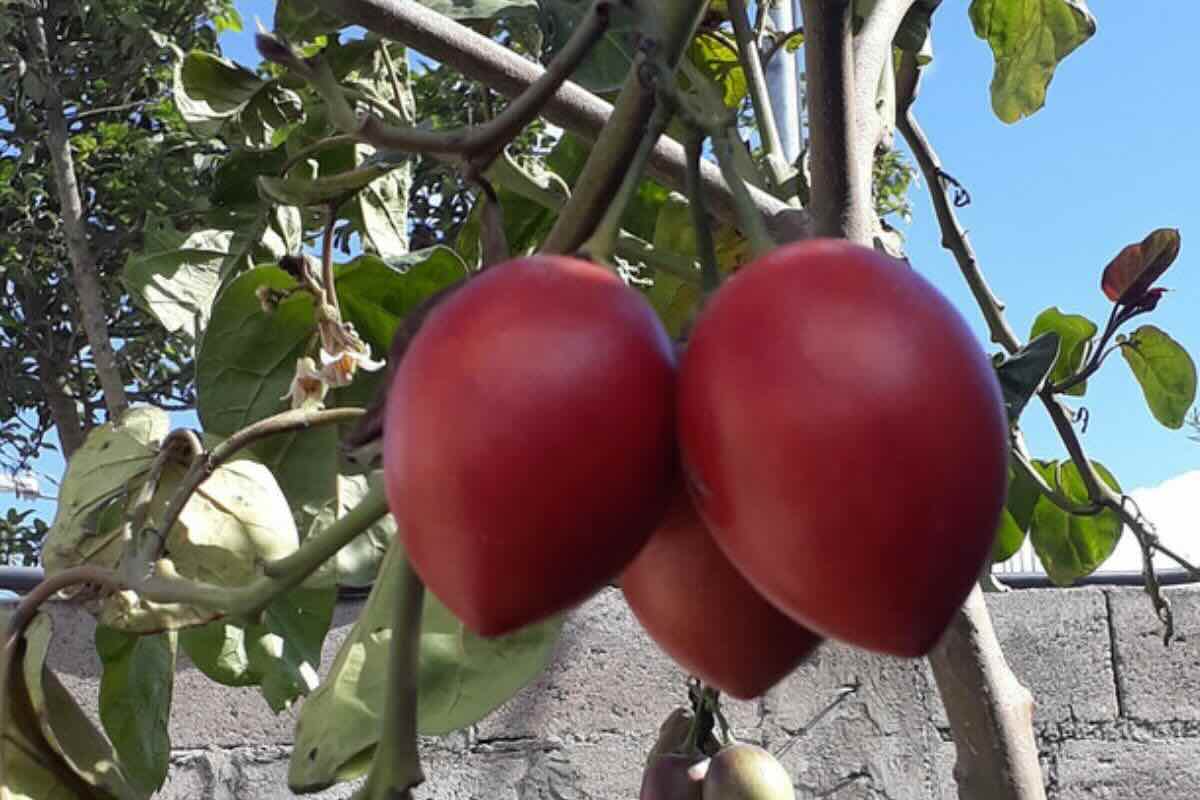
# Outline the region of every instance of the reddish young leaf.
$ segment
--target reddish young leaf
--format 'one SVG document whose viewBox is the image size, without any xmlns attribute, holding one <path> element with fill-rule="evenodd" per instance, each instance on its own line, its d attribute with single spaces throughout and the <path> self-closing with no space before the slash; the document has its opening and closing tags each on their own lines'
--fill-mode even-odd
<svg viewBox="0 0 1200 800">
<path fill-rule="evenodd" d="M 1107 266 L 1103 272 L 1101 288 L 1110 300 L 1124 304 L 1136 302 L 1166 270 L 1176 259 L 1180 250 L 1181 238 L 1178 229 L 1156 229 L 1141 242 L 1126 246 Z"/>
</svg>

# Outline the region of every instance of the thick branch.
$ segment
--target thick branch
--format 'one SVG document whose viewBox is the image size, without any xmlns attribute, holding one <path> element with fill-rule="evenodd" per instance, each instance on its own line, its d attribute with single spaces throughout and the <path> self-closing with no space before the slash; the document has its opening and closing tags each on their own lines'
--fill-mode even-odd
<svg viewBox="0 0 1200 800">
<path fill-rule="evenodd" d="M 44 81 L 47 136 L 55 177 L 61 217 L 73 270 L 83 324 L 88 339 L 110 419 L 118 419 L 128 406 L 124 385 L 109 338 L 104 307 L 104 295 L 98 279 L 95 259 L 88 242 L 82 200 L 73 162 L 62 99 L 58 91 L 58 80 L 50 64 L 44 18 L 35 13 L 28 18 L 27 32 Z"/>
<path fill-rule="evenodd" d="M 856 128 L 856 118 L 873 110 L 856 107 L 855 100 L 850 4 L 847 0 L 802 0 L 805 41 L 806 78 L 808 89 L 812 185 L 810 203 L 817 235 L 848 239 L 867 246 L 872 242 L 871 172 L 873 146 L 861 141 Z"/>
<path fill-rule="evenodd" d="M 883 71 L 890 62 L 888 57 L 897 31 L 902 20 L 915 0 L 877 0 L 858 33 L 854 38 L 853 49 L 855 109 L 861 112 L 856 120 L 859 136 L 873 148 L 879 141 L 882 121 L 878 113 L 873 113 Z"/>
<path fill-rule="evenodd" d="M 411 0 L 318 0 L 320 7 L 344 20 L 405 44 L 512 98 L 520 94 L 545 70 L 491 40 Z M 568 80 L 542 108 L 542 117 L 594 143 L 613 113 L 613 106 Z M 782 242 L 811 236 L 808 213 L 792 208 L 768 193 L 751 187 L 750 191 L 774 238 Z M 664 135 L 653 150 L 647 170 L 650 176 L 681 192 L 685 188 L 687 164 L 683 145 Z M 732 193 L 716 165 L 706 161 L 702 166 L 702 181 L 711 212 L 724 222 L 738 224 Z"/>
<path fill-rule="evenodd" d="M 953 734 L 957 755 L 954 771 L 959 797 L 965 800 L 1045 800 L 1037 749 L 1032 733 L 1033 699 L 1029 691 L 1019 683 L 1007 664 L 993 628 L 982 592 L 976 586 L 929 659 Z"/>
</svg>

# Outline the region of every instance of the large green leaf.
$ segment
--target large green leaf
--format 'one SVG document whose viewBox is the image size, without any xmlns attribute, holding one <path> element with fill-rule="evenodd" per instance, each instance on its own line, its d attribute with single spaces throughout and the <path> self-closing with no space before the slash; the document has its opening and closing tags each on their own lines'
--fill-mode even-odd
<svg viewBox="0 0 1200 800">
<path fill-rule="evenodd" d="M 5 784 L 2 791 L 6 800 L 129 800 L 143 797 L 125 782 L 119 765 L 109 760 L 102 768 L 109 773 L 106 783 L 112 788 L 99 788 L 89 783 L 86 777 L 80 776 L 43 733 L 25 677 L 26 671 L 47 673 L 44 665 L 50 622 L 48 617 L 39 612 L 31 622 L 26 637 L 34 637 L 34 647 L 29 647 L 24 639 L 20 642 L 6 689 L 8 716 L 0 744 L 4 749 L 7 771 Z M 7 631 L 11 617 L 11 610 L 0 609 L 0 627 Z M 85 768 L 85 775 L 95 775 L 98 770 Z M 102 737 L 92 728 L 90 732 L 102 741 Z M 110 758 L 115 757 L 110 747 L 106 754 Z M 77 707 L 72 715 L 83 716 Z M 77 735 L 86 737 L 86 730 L 80 730 Z M 84 717 L 87 726 L 91 721 Z"/>
<path fill-rule="evenodd" d="M 1196 367 L 1188 352 L 1175 340 L 1156 326 L 1144 325 L 1136 330 L 1126 339 L 1121 340 L 1121 353 L 1141 387 L 1147 403 L 1155 419 L 1168 428 L 1180 429 L 1195 398 L 1197 385 Z"/>
<path fill-rule="evenodd" d="M 259 685 L 268 704 L 277 712 L 287 707 L 297 698 L 315 689 L 321 647 L 331 622 L 337 590 L 300 587 L 276 598 L 267 609 L 263 623 L 247 626 L 226 621 L 219 621 L 180 631 L 180 642 L 186 654 L 205 675 L 223 685 L 238 687 Z"/>
<path fill-rule="evenodd" d="M 280 268 L 270 266 L 253 269 L 233 281 L 218 297 L 197 361 L 198 412 L 206 430 L 227 436 L 248 424 L 285 410 L 287 393 L 299 358 L 308 354 L 315 331 L 313 301 L 308 294 L 293 295 L 268 314 L 261 308 L 255 291 L 264 286 L 279 290 L 294 288 L 296 282 Z M 343 315 L 371 347 L 375 358 L 384 358 L 403 315 L 435 291 L 466 276 L 465 266 L 449 248 L 437 247 L 393 257 L 391 264 L 367 254 L 337 268 L 336 278 Z M 298 509 L 307 504 L 320 507 L 337 493 L 337 431 L 332 426 L 272 437 L 253 446 L 254 453 L 273 471 L 292 507 Z M 367 403 L 383 373 L 364 373 L 350 386 L 332 393 L 332 404 Z"/>
<path fill-rule="evenodd" d="M 1122 523 L 1116 513 L 1110 510 L 1090 515 L 1069 514 L 1044 497 L 1040 497 L 1034 509 L 1030 539 L 1041 562 L 1052 581 L 1061 586 L 1067 586 L 1095 571 L 1114 551 L 1122 531 Z M 1089 503 L 1088 493 L 1075 463 L 1042 462 L 1036 464 L 1050 485 L 1076 505 L 1085 506 Z M 1116 491 L 1121 491 L 1117 480 L 1102 464 L 1092 462 L 1103 481 Z"/>
<path fill-rule="evenodd" d="M 77 793 L 60 795 L 85 800 L 112 798 L 120 800 L 149 800 L 149 793 L 138 790 L 129 779 L 114 747 L 96 727 L 45 663 L 52 634 L 51 617 L 39 614 L 26 630 L 24 659 L 14 667 L 13 681 L 22 685 L 22 702 L 27 728 L 19 734 L 20 738 L 41 743 L 40 751 L 53 753 L 51 763 L 42 762 L 40 766 L 58 771 L 60 782 Z M 77 778 L 64 775 L 60 765 L 66 765 Z M 44 800 L 44 796 L 35 796 L 35 800 Z"/>
<path fill-rule="evenodd" d="M 390 548 L 368 601 L 320 687 L 302 704 L 287 782 L 295 792 L 313 791 L 363 774 L 379 738 L 380 723 L 387 699 L 387 678 L 395 594 L 404 564 L 402 549 L 397 545 Z M 506 701 L 546 666 L 561 628 L 561 618 L 542 623 L 503 637 L 484 639 L 472 635 L 427 591 L 422 619 L 418 681 L 418 729 L 422 734 L 439 735 L 474 723 Z"/>
<path fill-rule="evenodd" d="M 195 50 L 180 58 L 176 64 L 174 76 L 174 97 L 176 107 L 185 121 L 200 135 L 214 135 L 228 125 L 229 139 L 249 149 L 271 150 L 280 144 L 294 128 L 304 121 L 304 105 L 298 93 L 284 87 L 277 81 L 269 81 L 243 66 L 210 53 Z"/>
<path fill-rule="evenodd" d="M 230 254 L 234 236 L 233 230 L 202 229 L 185 234 L 177 231 L 165 220 L 152 218 L 145 227 L 143 252 L 130 254 L 122 274 L 122 280 L 131 293 L 169 332 L 182 331 L 194 339 L 205 326 L 211 306 L 221 282 L 222 268 Z"/>
<path fill-rule="evenodd" d="M 125 493 L 144 479 L 169 428 L 169 418 L 165 412 L 148 406 L 130 409 L 118 422 L 109 422 L 92 430 L 81 447 L 72 455 L 60 489 L 56 514 L 43 546 L 42 559 L 48 575 L 84 563 L 92 563 L 108 567 L 115 566 L 120 554 L 119 524 Z"/>
<path fill-rule="evenodd" d="M 322 645 L 329 628 L 336 603 L 336 589 L 298 587 L 272 603 L 265 612 L 265 626 L 255 626 L 247 640 L 247 651 L 250 668 L 261 675 L 260 685 L 264 698 L 276 713 L 289 707 L 294 700 L 311 692 L 317 687 Z"/>
<path fill-rule="evenodd" d="M 95 633 L 96 648 L 102 667 L 99 695 L 99 712 L 104 729 L 113 743 L 132 782 L 148 797 L 163 786 L 168 772 L 171 747 L 168 726 L 172 698 L 176 650 L 176 634 L 169 633 L 147 636 L 134 636 L 103 626 L 97 626 Z"/>
<path fill-rule="evenodd" d="M 218 296 L 200 349 L 196 364 L 197 410 L 205 430 L 227 437 L 247 425 L 287 409 L 284 398 L 293 377 L 297 360 L 306 354 L 311 337 L 315 334 L 314 310 L 311 296 L 299 293 L 280 303 L 270 314 L 263 310 L 255 293 L 261 287 L 283 290 L 295 288 L 295 280 L 281 269 L 272 266 L 255 268 L 237 278 Z M 330 496 L 336 468 L 336 429 L 327 427 L 273 437 L 257 444 L 252 450 L 272 471 L 293 507 L 299 508 L 303 502 Z"/>
<path fill-rule="evenodd" d="M 160 567 L 191 579 L 222 586 L 244 586 L 257 577 L 260 564 L 287 556 L 298 547 L 298 535 L 289 504 L 268 468 L 244 456 L 220 465 L 194 492 L 166 537 L 165 555 Z M 208 607 L 150 603 L 131 592 L 120 592 L 105 598 L 98 618 L 105 624 L 126 631 L 146 633 L 174 629 L 209 621 L 219 615 Z M 162 514 L 179 488 L 185 469 L 171 464 L 164 471 L 150 505 L 148 524 L 161 529 Z M 213 439 L 208 436 L 207 446 L 213 446 Z"/>
<path fill-rule="evenodd" d="M 1081 315 L 1064 313 L 1056 307 L 1051 307 L 1040 313 L 1033 323 L 1030 335 L 1031 341 L 1048 332 L 1057 333 L 1060 339 L 1058 354 L 1049 376 L 1052 383 L 1060 383 L 1071 377 L 1078 371 L 1084 360 L 1092 339 L 1096 334 L 1098 329 L 1095 323 Z M 1085 395 L 1087 382 L 1085 381 L 1070 388 L 1066 393 L 1071 395 L 1080 396 Z"/>
<path fill-rule="evenodd" d="M 1059 63 L 1096 32 L 1096 22 L 1084 0 L 972 0 L 969 12 L 976 35 L 988 42 L 994 55 L 995 67 L 991 88 L 993 110 L 1003 122 L 1013 123 L 1031 115 L 1044 105 L 1047 88 Z"/>
<path fill-rule="evenodd" d="M 1019 467 L 1010 463 L 1008 470 L 1009 478 L 1005 505 L 994 544 L 992 558 L 995 563 L 1003 562 L 1017 553 L 1024 542 L 1032 523 L 1034 510 L 1041 493 L 1036 483 Z"/>
</svg>

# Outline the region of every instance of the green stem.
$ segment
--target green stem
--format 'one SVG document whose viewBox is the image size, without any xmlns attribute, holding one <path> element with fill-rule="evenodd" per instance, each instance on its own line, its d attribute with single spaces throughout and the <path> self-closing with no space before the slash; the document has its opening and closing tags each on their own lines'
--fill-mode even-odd
<svg viewBox="0 0 1200 800">
<path fill-rule="evenodd" d="M 644 51 L 638 54 L 609 118 L 600 133 L 569 200 L 541 248 L 544 253 L 571 253 L 577 251 L 594 229 L 619 186 L 628 165 L 645 137 L 655 104 L 655 90 L 643 81 L 642 70 L 648 61 Z M 675 0 L 669 3 L 648 4 L 644 39 L 657 50 L 653 58 L 660 59 L 673 71 L 700 21 L 708 0 Z"/>
<path fill-rule="evenodd" d="M 150 602 L 194 605 L 212 609 L 233 617 L 256 617 L 277 597 L 300 584 L 348 543 L 389 511 L 383 488 L 372 485 L 370 490 L 358 505 L 319 533 L 306 539 L 297 550 L 283 558 L 268 562 L 263 567 L 264 575 L 242 587 L 227 587 L 195 581 L 169 575 L 154 575 L 128 585 Z"/>
<path fill-rule="evenodd" d="M 748 17 L 744 0 L 728 0 L 728 11 L 733 23 L 739 57 L 747 82 L 754 112 L 762 138 L 762 142 L 771 176 L 776 188 L 783 186 L 790 176 L 791 169 L 784 157 L 775 117 L 770 101 L 759 51 Z"/>
<path fill-rule="evenodd" d="M 622 218 L 631 201 L 636 195 L 648 159 L 659 137 L 666 129 L 673 112 L 659 104 L 654 110 L 645 136 L 640 142 L 617 191 L 592 235 L 580 246 L 579 251 L 598 263 L 610 264 L 620 236 Z"/>
<path fill-rule="evenodd" d="M 412 789 L 424 782 L 425 776 L 420 763 L 417 731 L 419 654 L 421 626 L 425 587 L 409 563 L 405 560 L 394 612 L 388 675 L 388 696 L 383 715 L 381 737 L 376 747 L 367 784 L 360 796 L 365 800 L 390 800 L 409 797 Z"/>
<path fill-rule="evenodd" d="M 727 126 L 711 132 L 713 149 L 722 173 L 730 187 L 742 231 L 747 237 L 756 256 L 761 256 L 775 249 L 777 244 L 768 231 L 762 216 L 758 212 L 745 183 L 737 172 L 733 130 Z"/>
<path fill-rule="evenodd" d="M 693 128 L 685 143 L 688 161 L 687 191 L 695 236 L 697 251 L 701 265 L 701 287 L 706 297 L 717 290 L 720 282 L 719 266 L 709 218 L 700 184 L 700 167 L 704 137 L 702 132 Z"/>
</svg>

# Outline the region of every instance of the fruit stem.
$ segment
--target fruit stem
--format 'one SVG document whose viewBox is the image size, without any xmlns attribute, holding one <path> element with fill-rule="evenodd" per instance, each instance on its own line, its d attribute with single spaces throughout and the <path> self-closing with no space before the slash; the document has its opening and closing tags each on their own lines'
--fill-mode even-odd
<svg viewBox="0 0 1200 800">
<path fill-rule="evenodd" d="M 622 218 L 631 201 L 635 197 L 647 163 L 657 141 L 668 125 L 672 116 L 672 111 L 660 104 L 655 109 L 648 124 L 645 137 L 641 140 L 619 188 L 604 213 L 603 217 L 590 237 L 578 249 L 584 256 L 597 263 L 611 265 L 620 238 Z"/>
<path fill-rule="evenodd" d="M 700 167 L 704 134 L 696 128 L 692 128 L 685 143 L 688 166 L 686 185 L 695 235 L 697 254 L 701 263 L 701 286 L 706 298 L 719 288 L 720 278 L 719 268 L 715 246 L 700 182 Z"/>
<path fill-rule="evenodd" d="M 647 134 L 647 127 L 656 104 L 655 90 L 643 77 L 643 71 L 651 62 L 661 60 L 672 75 L 708 5 L 707 0 L 677 0 L 669 3 L 639 3 L 638 13 L 645 18 L 641 47 L 610 116 L 598 136 L 582 172 L 575 183 L 575 189 L 542 246 L 542 253 L 574 253 L 591 233 L 617 188 L 634 154 Z"/>
<path fill-rule="evenodd" d="M 376 747 L 368 780 L 358 797 L 362 800 L 393 800 L 411 797 L 411 790 L 425 781 L 418 750 L 417 727 L 419 648 L 425 586 L 406 559 L 400 577 L 401 584 L 397 593 L 394 611 L 388 679 L 388 699 L 384 710 L 381 737 Z"/>
</svg>

